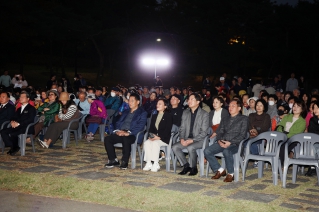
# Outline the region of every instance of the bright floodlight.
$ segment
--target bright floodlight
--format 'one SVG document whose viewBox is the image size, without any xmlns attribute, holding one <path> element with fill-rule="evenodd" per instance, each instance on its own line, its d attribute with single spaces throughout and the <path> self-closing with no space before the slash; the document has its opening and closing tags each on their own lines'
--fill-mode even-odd
<svg viewBox="0 0 319 212">
<path fill-rule="evenodd" d="M 155 41 L 160 42 L 161 42 L 161 39 L 159 38 Z"/>
<path fill-rule="evenodd" d="M 170 61 L 169 58 L 157 56 L 158 57 L 155 56 L 151 57 L 143 57 L 141 60 L 141 64 L 146 67 L 153 67 L 155 71 L 155 78 L 156 76 L 156 71 L 158 67 L 165 68 L 166 68 L 170 65 Z"/>
</svg>

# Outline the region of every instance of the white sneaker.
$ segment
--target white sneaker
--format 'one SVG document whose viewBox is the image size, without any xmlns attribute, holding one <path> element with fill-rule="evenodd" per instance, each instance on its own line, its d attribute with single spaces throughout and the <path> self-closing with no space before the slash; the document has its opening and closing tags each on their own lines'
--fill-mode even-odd
<svg viewBox="0 0 319 212">
<path fill-rule="evenodd" d="M 39 142 L 43 148 L 48 148 L 49 146 L 47 143 L 39 139 L 38 140 Z"/>
<path fill-rule="evenodd" d="M 158 163 L 154 163 L 152 167 L 151 168 L 152 173 L 153 172 L 158 172 L 156 171 L 160 170 L 160 167 Z"/>
<path fill-rule="evenodd" d="M 151 162 L 147 162 L 144 168 L 142 169 L 145 171 L 147 171 L 151 170 L 152 166 L 152 163 Z"/>
</svg>

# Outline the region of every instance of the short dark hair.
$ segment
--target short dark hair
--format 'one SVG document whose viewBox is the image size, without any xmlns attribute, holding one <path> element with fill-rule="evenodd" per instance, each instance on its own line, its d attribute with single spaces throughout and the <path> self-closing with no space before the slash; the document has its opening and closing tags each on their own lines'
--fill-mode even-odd
<svg viewBox="0 0 319 212">
<path fill-rule="evenodd" d="M 237 106 L 240 107 L 241 107 L 241 110 L 243 108 L 243 104 L 241 100 L 234 99 L 229 102 L 231 103 L 232 102 L 236 102 Z"/>
<path fill-rule="evenodd" d="M 318 101 L 314 101 L 310 102 L 313 103 L 312 109 L 314 109 L 314 105 L 317 105 L 318 109 L 319 107 L 319 101 L 317 100 Z"/>
<path fill-rule="evenodd" d="M 169 103 L 167 99 L 165 98 L 159 98 L 157 102 L 162 101 L 163 101 L 164 105 L 165 107 L 166 105 L 166 110 L 165 108 L 164 112 L 168 112 L 169 110 Z"/>
<path fill-rule="evenodd" d="M 129 98 L 134 97 L 136 101 L 140 101 L 140 96 L 138 94 L 134 93 L 133 93 L 129 96 L 131 97 Z"/>
<path fill-rule="evenodd" d="M 269 94 L 267 92 L 263 92 L 265 93 L 262 93 L 261 98 L 266 97 L 267 97 L 267 100 L 269 98 Z"/>
<path fill-rule="evenodd" d="M 275 101 L 278 101 L 278 97 L 276 95 L 272 94 L 271 93 L 268 97 L 268 100 L 270 98 L 274 98 Z"/>
<path fill-rule="evenodd" d="M 29 93 L 25 91 L 21 91 L 20 96 L 23 94 L 26 94 L 26 97 L 29 98 L 30 98 L 30 94 Z"/>
<path fill-rule="evenodd" d="M 219 101 L 221 102 L 219 103 L 222 103 L 224 107 L 225 103 L 225 102 L 223 98 L 219 96 L 214 96 L 213 99 L 213 101 L 216 99 Z M 212 103 L 213 103 L 214 102 L 212 102 Z"/>
<path fill-rule="evenodd" d="M 258 99 L 255 104 L 255 109 L 256 111 L 257 103 L 260 102 L 262 103 L 264 108 L 263 111 L 264 113 L 268 111 L 268 105 L 264 99 Z"/>
<path fill-rule="evenodd" d="M 8 99 L 9 97 L 10 99 L 10 94 L 8 92 L 2 91 L 0 94 L 1 95 L 2 94 L 6 94 Z"/>
<path fill-rule="evenodd" d="M 191 98 L 189 97 L 193 95 L 196 100 L 197 101 L 201 101 L 201 96 L 197 93 L 193 92 L 191 95 L 190 94 L 188 98 Z"/>
</svg>

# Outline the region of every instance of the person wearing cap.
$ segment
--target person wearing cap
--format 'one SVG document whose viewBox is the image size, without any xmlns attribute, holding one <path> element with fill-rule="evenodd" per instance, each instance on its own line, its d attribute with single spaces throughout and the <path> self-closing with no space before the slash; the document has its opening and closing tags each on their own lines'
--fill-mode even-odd
<svg viewBox="0 0 319 212">
<path fill-rule="evenodd" d="M 110 95 L 108 96 L 104 103 L 104 104 L 106 108 L 107 109 L 111 109 L 115 111 L 119 111 L 118 110 L 121 105 L 121 101 L 118 95 L 118 94 L 120 90 L 118 87 L 112 87 Z"/>
<path fill-rule="evenodd" d="M 63 130 L 67 129 L 68 125 L 71 120 L 79 118 L 81 114 L 77 109 L 77 107 L 74 102 L 70 98 L 68 93 L 66 92 L 62 92 L 59 97 L 60 105 L 59 113 L 55 116 L 55 122 L 51 124 L 50 125 L 47 130 L 44 136 L 44 140 L 38 139 L 40 145 L 44 148 L 49 148 L 49 145 L 56 142 Z M 74 130 L 78 129 L 79 123 L 80 122 L 73 122 L 70 127 L 70 129 Z"/>
<path fill-rule="evenodd" d="M 156 77 L 155 86 L 157 86 L 162 87 L 163 85 L 162 81 L 159 76 Z"/>
<path fill-rule="evenodd" d="M 95 93 L 96 98 L 102 102 L 104 103 L 106 99 L 106 96 L 102 95 L 103 89 L 102 87 L 97 87 Z"/>
<path fill-rule="evenodd" d="M 19 100 L 21 107 L 15 111 L 10 123 L 11 127 L 3 129 L 0 132 L 2 139 L 5 144 L 5 146 L 11 147 L 9 151 L 6 153 L 12 156 L 16 154 L 20 149 L 19 144 L 19 135 L 25 133 L 26 130 L 29 124 L 33 123 L 36 115 L 36 110 L 33 106 L 29 104 L 29 99 L 30 97 L 28 92 L 24 91 L 22 91 L 20 95 Z M 28 131 L 28 134 L 33 134 L 34 132 L 34 128 L 35 127 L 31 126 Z"/>
<path fill-rule="evenodd" d="M 57 91 L 53 90 L 49 90 L 48 92 L 47 90 L 48 102 L 43 103 L 37 110 L 37 111 L 40 116 L 39 121 L 38 123 L 34 125 L 35 132 L 33 136 L 34 139 L 40 132 L 44 127 L 47 127 L 50 121 L 54 122 L 54 116 L 59 113 L 60 105 L 58 101 L 59 95 Z M 27 138 L 26 143 L 31 143 L 30 138 Z"/>
<path fill-rule="evenodd" d="M 247 100 L 247 104 L 249 105 L 249 109 L 244 111 L 243 114 L 243 115 L 248 116 L 250 115 L 248 114 L 255 113 L 256 113 L 255 106 L 255 104 L 258 99 L 257 97 L 252 97 Z"/>
<path fill-rule="evenodd" d="M 77 106 L 77 109 L 81 112 L 79 113 L 85 114 L 89 114 L 90 110 L 90 106 L 89 101 L 88 103 L 86 96 L 87 98 L 87 93 L 85 92 L 80 92 L 78 96 L 78 99 L 75 99 L 73 100 L 74 102 Z"/>
<path fill-rule="evenodd" d="M 224 77 L 220 77 L 220 83 L 215 87 L 218 92 L 221 86 L 222 87 L 228 91 L 230 89 L 229 85 L 225 82 L 225 78 Z"/>
<path fill-rule="evenodd" d="M 163 93 L 163 95 L 165 98 L 165 99 L 169 100 L 170 99 L 170 95 L 171 95 L 169 90 L 167 89 L 165 89 Z"/>
<path fill-rule="evenodd" d="M 107 117 L 107 112 L 105 107 L 102 101 L 98 100 L 94 94 L 92 95 L 88 95 L 87 100 L 90 105 L 90 116 L 96 116 L 101 118 L 101 123 L 105 123 L 104 122 Z M 86 140 L 89 142 L 93 140 L 94 139 L 94 135 L 96 132 L 98 128 L 100 123 L 89 123 L 88 128 L 88 133 L 86 137 Z"/>
</svg>

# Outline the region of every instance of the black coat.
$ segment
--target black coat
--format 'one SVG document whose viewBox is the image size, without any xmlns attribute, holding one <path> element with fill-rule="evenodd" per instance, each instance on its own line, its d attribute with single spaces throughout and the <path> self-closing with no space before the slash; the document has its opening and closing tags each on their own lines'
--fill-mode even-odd
<svg viewBox="0 0 319 212">
<path fill-rule="evenodd" d="M 309 122 L 308 131 L 310 133 L 312 133 L 319 134 L 319 121 L 317 116 L 313 116 L 310 120 Z"/>
<path fill-rule="evenodd" d="M 163 142 L 169 144 L 170 137 L 171 135 L 171 131 L 173 123 L 173 118 L 171 114 L 167 112 L 164 112 L 163 116 L 159 124 L 158 129 L 158 130 L 156 129 L 155 124 L 158 114 L 154 114 L 152 117 L 150 126 L 149 131 L 150 132 L 155 134 L 159 136 Z"/>
<path fill-rule="evenodd" d="M 21 107 L 18 109 L 17 110 L 11 120 L 16 122 L 20 124 L 19 126 L 20 128 L 25 130 L 29 124 L 33 123 L 36 115 L 36 110 L 32 105 L 28 104 L 21 113 Z M 30 127 L 28 133 L 33 134 L 34 134 L 34 127 Z"/>
<path fill-rule="evenodd" d="M 6 121 L 11 121 L 11 120 L 15 113 L 15 107 L 11 104 L 9 102 L 1 109 L 0 110 L 0 128 L 2 124 Z"/>
</svg>

